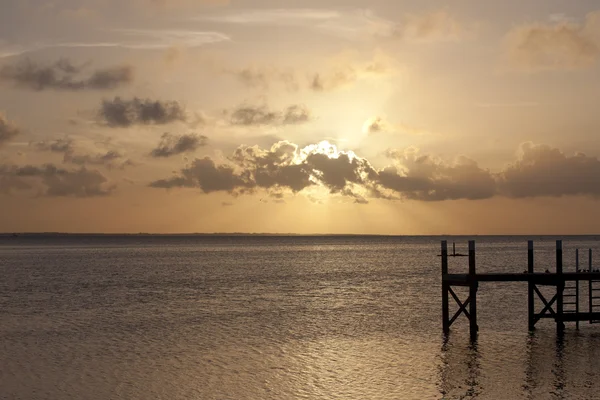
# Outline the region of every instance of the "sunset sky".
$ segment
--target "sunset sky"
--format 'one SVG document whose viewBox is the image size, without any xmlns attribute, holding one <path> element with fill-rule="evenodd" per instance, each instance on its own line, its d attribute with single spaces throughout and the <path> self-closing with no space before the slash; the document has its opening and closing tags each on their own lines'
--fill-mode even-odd
<svg viewBox="0 0 600 400">
<path fill-rule="evenodd" d="M 0 0 L 0 231 L 134 232 L 244 232 L 393 234 L 571 234 L 600 233 L 600 9 L 597 1 L 493 1 L 221 0 Z"/>
</svg>

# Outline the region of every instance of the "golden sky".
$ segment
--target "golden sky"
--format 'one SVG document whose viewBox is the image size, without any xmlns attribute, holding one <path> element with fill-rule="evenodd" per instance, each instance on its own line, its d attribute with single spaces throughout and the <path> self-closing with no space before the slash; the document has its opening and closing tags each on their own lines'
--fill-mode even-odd
<svg viewBox="0 0 600 400">
<path fill-rule="evenodd" d="M 488 1 L 228 0 L 57 0 L 50 2 L 27 0 L 0 0 L 0 231 L 137 232 L 240 232 L 398 234 L 581 234 L 600 232 L 600 114 L 597 107 L 600 91 L 600 6 L 594 1 Z"/>
</svg>

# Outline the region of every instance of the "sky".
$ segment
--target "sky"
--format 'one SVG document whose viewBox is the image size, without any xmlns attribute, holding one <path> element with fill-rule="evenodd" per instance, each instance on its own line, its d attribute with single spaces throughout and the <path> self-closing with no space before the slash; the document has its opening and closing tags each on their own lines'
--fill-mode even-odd
<svg viewBox="0 0 600 400">
<path fill-rule="evenodd" d="M 600 115 L 597 102 L 600 91 L 600 7 L 596 1 L 537 0 L 496 2 L 475 0 L 436 1 L 280 0 L 0 0 L 0 232 L 188 233 L 197 232 L 401 234 L 406 235 L 485 234 L 600 234 Z"/>
</svg>

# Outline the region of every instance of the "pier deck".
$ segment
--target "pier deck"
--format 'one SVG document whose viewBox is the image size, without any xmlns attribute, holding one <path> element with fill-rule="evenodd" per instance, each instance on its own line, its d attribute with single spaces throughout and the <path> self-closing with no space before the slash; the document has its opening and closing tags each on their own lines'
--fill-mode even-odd
<svg viewBox="0 0 600 400">
<path fill-rule="evenodd" d="M 542 285 L 555 285 L 562 282 L 571 281 L 579 281 L 600 280 L 600 272 L 570 272 L 568 273 L 482 273 L 478 273 L 474 275 L 464 274 L 443 274 L 443 280 L 452 283 L 452 285 L 459 286 L 464 282 L 464 286 L 468 286 L 472 280 L 480 282 L 531 282 Z"/>
</svg>

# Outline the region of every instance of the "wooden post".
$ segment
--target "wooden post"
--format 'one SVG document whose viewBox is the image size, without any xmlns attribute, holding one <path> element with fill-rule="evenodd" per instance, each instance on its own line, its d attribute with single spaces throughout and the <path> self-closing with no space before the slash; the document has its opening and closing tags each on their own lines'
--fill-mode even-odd
<svg viewBox="0 0 600 400">
<path fill-rule="evenodd" d="M 447 241 L 443 240 L 441 243 L 441 258 L 442 280 L 442 313 L 443 331 L 444 335 L 449 335 L 449 317 L 449 285 L 444 278 L 444 275 L 448 274 L 448 256 Z"/>
<path fill-rule="evenodd" d="M 534 285 L 531 276 L 528 281 L 528 322 L 529 330 L 531 331 L 535 329 L 535 310 Z M 528 242 L 528 274 L 534 274 L 534 243 L 531 239 Z"/>
<path fill-rule="evenodd" d="M 477 296 L 478 282 L 476 278 L 476 268 L 475 245 L 475 241 L 470 239 L 469 244 L 469 289 L 470 301 L 469 305 L 470 321 L 470 335 L 471 341 L 475 341 L 477 338 L 478 325 L 477 324 Z"/>
<path fill-rule="evenodd" d="M 563 251 L 562 246 L 562 240 L 556 240 L 556 272 L 558 280 L 556 281 L 557 286 L 556 290 L 557 298 L 556 314 L 557 332 L 558 334 L 562 334 L 564 332 L 563 311 L 563 299 L 564 281 L 562 280 L 563 266 L 563 259 L 562 255 Z"/>
<path fill-rule="evenodd" d="M 578 318 L 579 316 L 579 280 L 575 280 L 575 312 Z M 579 272 L 579 249 L 576 249 L 576 266 L 575 268 L 576 272 Z M 577 319 L 576 322 L 576 328 L 578 331 L 579 327 L 579 319 Z"/>
<path fill-rule="evenodd" d="M 592 290 L 593 286 L 591 278 L 589 281 L 588 279 L 588 310 L 591 314 L 592 310 L 593 299 L 592 296 Z M 590 247 L 588 255 L 588 272 L 592 272 L 593 267 L 592 262 L 592 250 Z M 590 317 L 589 323 L 592 324 L 593 320 L 591 316 Z"/>
</svg>

